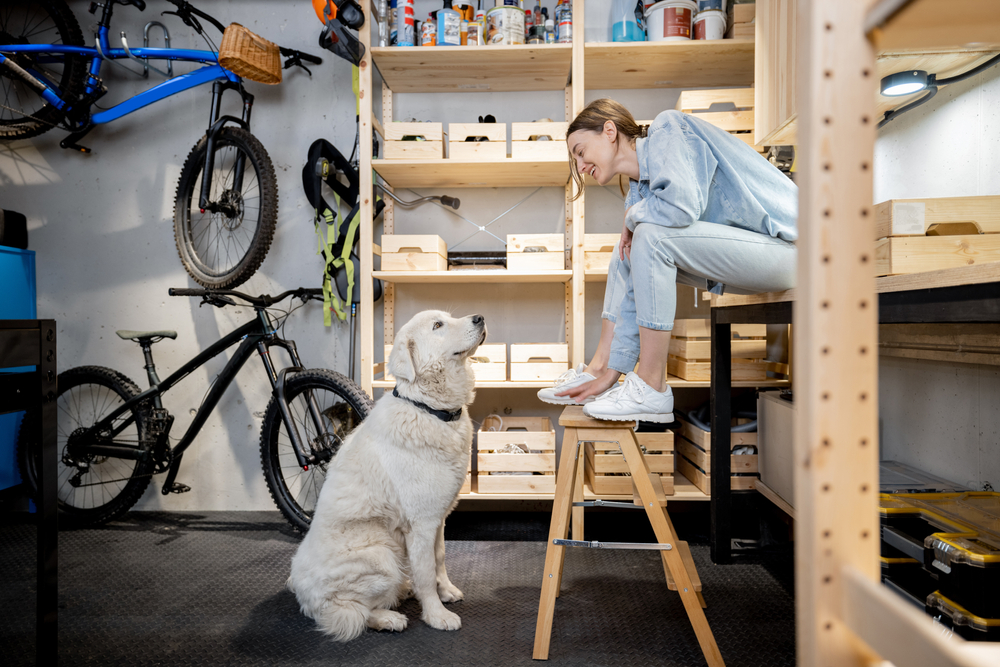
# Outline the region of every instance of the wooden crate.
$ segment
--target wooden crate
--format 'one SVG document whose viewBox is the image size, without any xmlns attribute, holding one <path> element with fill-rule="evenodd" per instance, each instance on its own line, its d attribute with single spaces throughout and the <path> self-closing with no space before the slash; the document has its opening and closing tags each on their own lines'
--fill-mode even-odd
<svg viewBox="0 0 1000 667">
<path fill-rule="evenodd" d="M 442 238 L 436 235 L 385 235 L 381 238 L 382 256 L 382 262 L 381 266 L 383 271 L 447 271 L 447 245 Z"/>
<path fill-rule="evenodd" d="M 531 273 L 540 271 L 563 270 L 565 266 L 564 236 L 560 234 L 516 234 L 507 236 L 507 270 L 512 271 Z"/>
<path fill-rule="evenodd" d="M 612 258 L 621 236 L 620 234 L 585 234 L 584 241 L 584 271 L 600 271 L 607 272 Z"/>
<path fill-rule="evenodd" d="M 556 446 L 555 432 L 548 417 L 502 417 L 491 415 L 484 420 L 477 436 L 478 493 L 555 493 Z M 496 453 L 496 451 L 511 445 L 519 447 L 524 453 Z M 497 474 L 493 473 L 522 473 L 518 474 Z"/>
<path fill-rule="evenodd" d="M 481 344 L 472 358 L 472 368 L 477 382 L 499 382 L 506 381 L 507 372 L 506 355 L 506 343 Z"/>
<path fill-rule="evenodd" d="M 678 419 L 680 427 L 679 436 L 686 439 L 705 451 L 710 451 L 711 447 L 711 433 L 700 428 L 685 419 Z M 756 446 L 758 441 L 756 432 L 748 433 L 731 433 L 731 448 L 750 445 Z M 746 422 L 746 420 L 738 419 L 733 419 L 731 423 L 734 426 Z"/>
<path fill-rule="evenodd" d="M 567 122 L 531 122 L 527 123 L 511 123 L 511 138 L 512 158 L 520 160 L 535 160 L 539 161 L 554 160 L 567 160 L 569 156 L 566 141 Z M 545 136 L 549 140 L 537 140 Z"/>
<path fill-rule="evenodd" d="M 977 235 L 890 237 L 876 241 L 875 257 L 876 261 L 876 275 L 881 276 L 916 273 L 1000 261 L 1000 234 Z"/>
<path fill-rule="evenodd" d="M 710 450 L 704 449 L 696 445 L 691 441 L 683 437 L 678 437 L 676 443 L 676 451 L 678 455 L 682 456 L 706 473 L 711 473 L 711 457 Z M 730 456 L 731 473 L 758 473 L 758 454 L 734 454 Z"/>
<path fill-rule="evenodd" d="M 733 5 L 732 6 L 733 11 L 730 24 L 725 34 L 725 38 L 755 38 L 756 20 L 756 8 L 754 3 L 746 3 Z"/>
<path fill-rule="evenodd" d="M 676 463 L 678 472 L 688 479 L 691 483 L 704 493 L 711 495 L 711 476 L 692 462 L 682 455 L 678 455 Z M 733 475 L 731 479 L 730 489 L 735 490 L 755 490 L 758 477 L 754 475 Z"/>
<path fill-rule="evenodd" d="M 683 91 L 679 97 L 675 109 L 695 116 L 731 134 L 753 147 L 754 143 L 754 88 L 739 88 L 737 89 L 723 89 Z M 709 111 L 713 104 L 732 104 L 736 110 L 726 111 Z"/>
<path fill-rule="evenodd" d="M 1000 196 L 962 197 L 888 200 L 874 205 L 875 233 L 876 240 L 888 237 L 955 234 L 967 235 L 1000 233 Z"/>
<path fill-rule="evenodd" d="M 619 442 L 585 442 L 585 476 L 593 491 L 599 495 L 628 495 L 632 493 L 632 481 L 627 464 L 621 451 Z M 659 474 L 665 496 L 674 494 L 673 474 L 674 470 L 674 435 L 670 432 L 662 433 L 636 433 L 637 442 L 645 449 L 644 457 L 652 473 Z"/>
<path fill-rule="evenodd" d="M 426 122 L 391 122 L 385 124 L 384 153 L 385 159 L 410 159 L 417 158 L 440 159 L 445 157 L 444 147 L 445 141 L 442 123 Z M 403 140 L 404 137 L 419 137 L 421 140 Z"/>
<path fill-rule="evenodd" d="M 507 158 L 506 145 L 506 125 L 494 123 L 449 123 L 448 155 L 449 159 L 486 161 L 503 160 Z M 465 141 L 471 137 L 487 137 L 486 141 Z"/>
<path fill-rule="evenodd" d="M 510 344 L 510 378 L 511 382 L 540 381 L 552 381 L 568 369 L 568 345 L 564 343 L 540 343 L 536 344 Z"/>
<path fill-rule="evenodd" d="M 668 361 L 668 374 L 690 381 L 703 381 L 711 379 L 711 353 L 710 320 L 705 319 L 693 320 L 675 320 L 670 343 Z M 766 325 L 732 325 L 733 339 L 731 343 L 732 381 L 753 381 L 766 379 L 766 374 L 769 368 L 767 362 L 757 361 L 766 356 Z"/>
</svg>

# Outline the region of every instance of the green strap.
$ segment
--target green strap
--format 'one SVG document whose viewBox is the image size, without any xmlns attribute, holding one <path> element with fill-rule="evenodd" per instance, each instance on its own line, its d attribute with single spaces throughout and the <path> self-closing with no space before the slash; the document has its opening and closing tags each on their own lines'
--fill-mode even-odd
<svg viewBox="0 0 1000 667">
<path fill-rule="evenodd" d="M 324 297 L 324 326 L 332 326 L 331 312 L 335 312 L 340 321 L 347 320 L 346 303 L 341 301 L 332 286 L 332 274 L 343 265 L 347 275 L 347 295 L 352 295 L 355 282 L 354 266 L 350 259 L 350 253 L 354 246 L 361 217 L 359 212 L 349 223 L 340 256 L 334 256 L 333 249 L 340 234 L 343 223 L 340 207 L 340 198 L 335 194 L 337 209 L 336 216 L 327 208 L 323 213 L 322 218 L 326 225 L 325 239 L 320 226 L 320 212 L 316 211 L 315 226 L 318 238 L 318 255 L 322 255 L 324 259 L 323 293 Z"/>
</svg>

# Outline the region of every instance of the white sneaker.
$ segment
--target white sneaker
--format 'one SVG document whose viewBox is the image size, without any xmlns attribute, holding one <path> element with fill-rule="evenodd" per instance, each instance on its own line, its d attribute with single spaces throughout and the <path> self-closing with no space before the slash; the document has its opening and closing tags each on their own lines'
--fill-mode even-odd
<svg viewBox="0 0 1000 667">
<path fill-rule="evenodd" d="M 576 369 L 570 368 L 559 376 L 555 381 L 554 386 L 542 389 L 537 392 L 538 398 L 544 402 L 552 404 L 569 405 L 580 405 L 594 401 L 594 397 L 589 397 L 581 403 L 569 396 L 556 396 L 555 394 L 597 379 L 590 374 L 585 372 L 586 365 L 582 363 Z"/>
<path fill-rule="evenodd" d="M 673 398 L 670 386 L 663 392 L 657 392 L 637 375 L 629 371 L 623 384 L 613 388 L 597 397 L 595 401 L 585 406 L 583 410 L 584 414 L 595 419 L 618 421 L 631 421 L 636 420 L 663 423 L 673 422 Z"/>
</svg>

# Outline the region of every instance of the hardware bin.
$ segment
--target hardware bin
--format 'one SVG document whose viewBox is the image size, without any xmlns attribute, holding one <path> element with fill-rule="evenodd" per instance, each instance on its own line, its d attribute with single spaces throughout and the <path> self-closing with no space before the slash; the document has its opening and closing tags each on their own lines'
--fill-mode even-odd
<svg viewBox="0 0 1000 667">
<path fill-rule="evenodd" d="M 445 157 L 444 151 L 445 141 L 442 123 L 430 122 L 392 122 L 384 124 L 385 136 L 384 158 L 389 159 L 441 159 Z M 404 141 L 403 137 L 419 137 L 420 141 L 412 139 Z"/>
<path fill-rule="evenodd" d="M 961 234 L 983 234 L 1000 233 L 1000 196 L 963 197 L 887 200 L 873 206 L 876 240 L 892 236 L 913 236 L 934 235 L 943 231 Z"/>
<path fill-rule="evenodd" d="M 507 247 L 506 251 L 507 267 L 509 271 L 525 272 L 529 273 L 538 271 L 563 270 L 565 265 L 564 236 L 560 234 L 516 234 L 507 236 Z"/>
<path fill-rule="evenodd" d="M 448 270 L 447 257 L 447 245 L 442 238 L 436 235 L 383 235 L 382 240 L 382 271 L 444 271 Z"/>
<path fill-rule="evenodd" d="M 566 138 L 567 122 L 538 122 L 518 123 L 512 123 L 511 135 L 512 159 L 541 161 L 552 160 L 568 160 L 568 153 Z M 548 140 L 537 140 L 542 137 L 548 137 Z M 534 141 L 531 137 L 537 137 Z"/>
<path fill-rule="evenodd" d="M 484 420 L 477 437 L 478 493 L 555 493 L 556 446 L 555 432 L 548 417 L 500 417 L 492 415 Z M 514 446 L 525 453 L 496 453 L 504 447 Z"/>
<path fill-rule="evenodd" d="M 564 343 L 541 343 L 537 344 L 510 344 L 510 378 L 511 382 L 538 381 L 552 381 L 568 369 L 568 346 Z"/>
<path fill-rule="evenodd" d="M 621 451 L 619 442 L 585 442 L 585 476 L 594 493 L 600 495 L 632 495 L 632 480 L 627 464 Z M 638 444 L 645 450 L 644 456 L 651 473 L 659 473 L 664 495 L 671 496 L 674 492 L 674 436 L 670 431 L 661 433 L 635 433 Z"/>
<path fill-rule="evenodd" d="M 449 148 L 448 155 L 449 159 L 488 161 L 507 159 L 506 144 L 506 125 L 494 123 L 449 123 Z M 465 140 L 474 137 L 486 137 L 486 140 L 474 141 Z"/>
<path fill-rule="evenodd" d="M 950 628 L 959 636 L 969 641 L 983 641 L 1000 642 L 1000 618 L 984 618 L 971 613 L 956 602 L 944 596 L 939 591 L 930 594 L 926 600 L 926 610 L 928 614 L 937 619 L 946 627 Z"/>
<path fill-rule="evenodd" d="M 711 379 L 711 344 L 710 321 L 706 319 L 682 320 L 676 320 L 670 343 L 668 362 L 668 374 L 690 381 L 706 381 Z M 733 339 L 731 343 L 732 381 L 754 381 L 766 379 L 768 363 L 762 360 L 766 355 L 766 324 L 733 324 L 732 329 Z"/>
<path fill-rule="evenodd" d="M 506 343 L 481 344 L 473 356 L 472 369 L 478 382 L 502 382 L 507 380 Z"/>
<path fill-rule="evenodd" d="M 754 146 L 754 88 L 738 88 L 736 89 L 719 89 L 696 91 L 682 91 L 675 108 L 718 127 L 759 151 L 764 150 Z M 718 111 L 710 111 L 713 104 L 733 105 L 736 110 Z"/>
<path fill-rule="evenodd" d="M 584 271 L 608 271 L 611 260 L 620 239 L 620 234 L 585 234 L 584 241 Z"/>
<path fill-rule="evenodd" d="M 679 418 L 680 430 L 674 446 L 677 455 L 676 469 L 704 493 L 711 494 L 711 433 L 700 428 L 685 419 Z M 751 490 L 755 488 L 758 475 L 758 454 L 731 455 L 732 490 Z M 731 448 L 742 446 L 757 446 L 758 442 L 757 433 L 731 433 Z M 744 419 L 734 419 L 731 423 L 735 426 L 749 421 Z"/>
</svg>

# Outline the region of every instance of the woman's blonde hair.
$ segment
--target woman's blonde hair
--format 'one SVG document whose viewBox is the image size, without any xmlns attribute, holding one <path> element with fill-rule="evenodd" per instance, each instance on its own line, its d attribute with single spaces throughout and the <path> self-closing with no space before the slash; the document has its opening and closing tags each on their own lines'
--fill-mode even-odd
<svg viewBox="0 0 1000 667">
<path fill-rule="evenodd" d="M 628 110 L 618 102 L 609 98 L 601 98 L 590 103 L 569 125 L 567 131 L 567 138 L 573 133 L 579 131 L 588 131 L 600 134 L 604 131 L 604 127 L 607 120 L 613 122 L 617 129 L 619 143 L 623 135 L 627 138 L 630 144 L 634 146 L 635 140 L 646 136 L 649 125 L 639 125 Z M 585 187 L 584 176 L 578 172 L 576 161 L 572 153 L 572 149 L 568 147 L 570 151 L 569 159 L 572 178 L 577 185 L 577 190 L 571 200 L 577 199 L 583 192 Z M 626 192 L 620 175 L 619 184 L 623 194 Z"/>
</svg>

